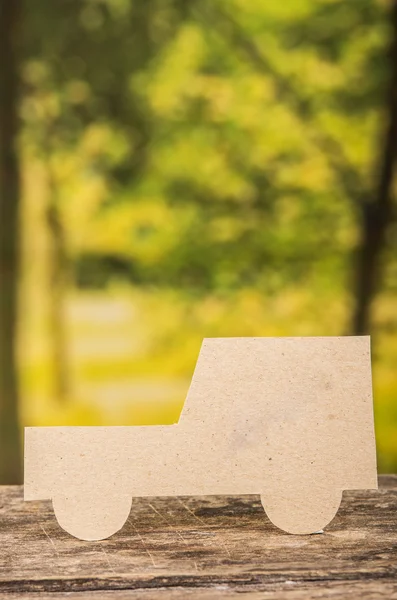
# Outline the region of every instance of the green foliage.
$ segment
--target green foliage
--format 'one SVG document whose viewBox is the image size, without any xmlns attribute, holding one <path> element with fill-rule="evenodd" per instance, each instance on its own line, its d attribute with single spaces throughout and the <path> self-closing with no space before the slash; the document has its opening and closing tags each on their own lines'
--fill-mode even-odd
<svg viewBox="0 0 397 600">
<path fill-rule="evenodd" d="M 341 269 L 354 239 L 355 217 L 349 206 L 349 193 L 363 196 L 372 186 L 368 173 L 386 73 L 383 64 L 387 35 L 385 11 L 376 2 L 368 1 L 360 12 L 340 2 L 296 2 L 289 7 L 217 2 L 185 3 L 183 11 L 176 1 L 139 2 L 68 2 L 62 19 L 56 17 L 56 10 L 42 13 L 29 3 L 30 41 L 25 71 L 28 88 L 23 109 L 26 120 L 26 136 L 36 152 L 46 145 L 64 161 L 64 153 L 80 153 L 78 178 L 101 180 L 107 189 L 89 216 L 84 242 L 74 248 L 77 281 L 82 285 L 101 285 L 114 276 L 138 283 L 173 285 L 204 290 L 255 284 L 267 289 L 286 280 L 304 281 L 312 270 L 322 271 L 322 263 L 333 273 Z M 66 188 L 61 172 L 59 176 L 62 194 Z M 69 190 L 63 204 L 72 203 Z M 73 202 L 80 203 L 80 190 Z M 345 34 L 354 27 L 354 36 Z"/>
</svg>

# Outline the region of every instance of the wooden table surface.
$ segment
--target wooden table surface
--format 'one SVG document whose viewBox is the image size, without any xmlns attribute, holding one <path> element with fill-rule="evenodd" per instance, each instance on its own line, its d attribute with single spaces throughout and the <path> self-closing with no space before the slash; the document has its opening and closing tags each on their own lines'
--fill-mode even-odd
<svg viewBox="0 0 397 600">
<path fill-rule="evenodd" d="M 256 599 L 278 598 L 294 599 L 397 598 L 397 476 L 380 476 L 380 491 L 345 492 L 339 513 L 323 534 L 292 536 L 277 530 L 268 520 L 256 496 L 133 499 L 130 517 L 123 530 L 108 540 L 97 542 L 82 542 L 68 535 L 58 527 L 50 502 L 23 502 L 22 487 L 0 487 L 0 597 L 15 598 L 90 600 L 155 599 L 215 600 L 219 598 L 242 599 L 246 593 Z"/>
</svg>

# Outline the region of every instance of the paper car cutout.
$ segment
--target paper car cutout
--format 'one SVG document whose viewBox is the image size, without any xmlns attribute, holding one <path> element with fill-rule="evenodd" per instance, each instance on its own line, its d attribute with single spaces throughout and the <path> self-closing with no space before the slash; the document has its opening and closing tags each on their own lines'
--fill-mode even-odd
<svg viewBox="0 0 397 600">
<path fill-rule="evenodd" d="M 51 499 L 58 522 L 70 534 L 84 540 L 100 540 L 110 536 L 120 529 L 128 518 L 133 496 L 217 495 L 258 494 L 269 518 L 278 527 L 290 533 L 305 534 L 320 531 L 334 518 L 339 506 L 343 489 L 377 489 L 377 482 L 369 337 L 331 337 L 327 338 L 228 338 L 204 340 L 182 414 L 177 424 L 165 426 L 95 427 L 59 427 L 25 428 L 25 500 Z"/>
</svg>

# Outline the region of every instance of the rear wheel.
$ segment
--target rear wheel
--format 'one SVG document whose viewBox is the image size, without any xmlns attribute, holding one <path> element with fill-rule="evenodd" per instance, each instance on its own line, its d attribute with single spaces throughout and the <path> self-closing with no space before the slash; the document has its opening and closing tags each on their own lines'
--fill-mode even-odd
<svg viewBox="0 0 397 600">
<path fill-rule="evenodd" d="M 132 500 L 131 496 L 123 494 L 111 495 L 90 490 L 81 492 L 77 495 L 71 496 L 57 496 L 52 499 L 53 506 L 58 523 L 64 530 L 75 537 L 83 540 L 92 541 L 106 539 L 121 529 L 129 516 Z"/>
<path fill-rule="evenodd" d="M 318 532 L 324 529 L 336 515 L 341 502 L 342 494 L 341 490 L 331 490 L 324 488 L 319 489 L 314 487 L 310 490 L 301 489 L 290 494 L 286 494 L 282 492 L 274 492 L 267 494 L 261 496 L 261 501 L 267 515 L 274 525 L 287 532 L 294 534 L 309 534 Z"/>
</svg>

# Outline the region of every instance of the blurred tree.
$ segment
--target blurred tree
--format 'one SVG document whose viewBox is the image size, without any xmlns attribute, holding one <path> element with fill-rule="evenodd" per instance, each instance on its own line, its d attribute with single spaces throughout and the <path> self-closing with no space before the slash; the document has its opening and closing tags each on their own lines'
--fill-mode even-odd
<svg viewBox="0 0 397 600">
<path fill-rule="evenodd" d="M 50 119 L 51 141 L 51 156 L 59 156 L 61 149 L 74 150 L 94 123 L 103 125 L 123 139 L 123 152 L 100 147 L 86 161 L 85 170 L 102 174 L 109 185 L 108 198 L 100 204 L 90 223 L 92 233 L 73 254 L 79 283 L 90 285 L 114 276 L 141 283 L 156 283 L 198 290 L 233 289 L 242 285 L 257 285 L 265 291 L 303 281 L 317 272 L 327 273 L 331 285 L 348 275 L 346 256 L 352 253 L 352 230 L 363 230 L 354 275 L 358 280 L 353 331 L 367 331 L 369 301 L 374 292 L 372 265 L 385 237 L 382 225 L 375 245 L 373 185 L 368 173 L 375 146 L 375 116 L 379 113 L 389 72 L 384 63 L 387 11 L 377 0 L 363 0 L 360 11 L 340 0 L 316 3 L 308 0 L 295 0 L 288 8 L 239 2 L 158 0 L 152 3 L 103 0 L 94 3 L 71 0 L 62 4 L 62 20 L 56 7 L 40 12 L 34 2 L 28 4 L 29 36 L 27 56 L 32 67 L 29 91 L 32 96 L 46 90 L 53 115 Z M 62 231 L 66 199 L 56 193 L 57 175 L 53 174 L 53 199 L 48 213 L 55 258 L 53 273 L 60 276 L 65 260 L 68 231 Z M 60 298 L 54 292 L 54 325 L 60 331 Z M 33 135 L 39 121 L 32 113 L 25 123 Z"/>
<path fill-rule="evenodd" d="M 385 60 L 389 16 L 385 1 L 361 0 L 360 9 L 342 0 L 292 0 L 287 4 L 237 0 L 63 0 L 45 5 L 35 0 L 25 3 L 26 23 L 23 100 L 24 146 L 46 167 L 48 186 L 46 221 L 51 251 L 49 275 L 52 351 L 56 396 L 65 397 L 70 378 L 64 303 L 70 280 L 87 287 L 104 286 L 111 280 L 123 279 L 138 285 L 171 287 L 201 295 L 215 292 L 227 296 L 244 287 L 254 287 L 267 296 L 293 287 L 343 295 L 346 278 L 356 277 L 354 331 L 367 331 L 370 301 L 376 290 L 373 282 L 383 261 L 382 247 L 391 213 L 378 217 L 370 166 L 377 149 L 376 134 L 390 72 Z M 392 124 L 382 191 L 390 185 L 392 145 L 395 138 Z M 354 255 L 354 272 L 349 266 Z"/>
<path fill-rule="evenodd" d="M 19 269 L 18 253 L 19 237 L 20 171 L 17 146 L 19 126 L 18 112 L 19 88 L 20 1 L 0 0 L 0 7 L 0 484 L 12 484 L 21 483 L 22 472 L 21 467 L 20 436 L 18 413 L 18 383 L 16 359 L 17 301 L 17 289 Z"/>
<path fill-rule="evenodd" d="M 62 175 L 57 174 L 56 157 L 66 151 L 72 152 L 93 124 L 102 125 L 120 134 L 124 140 L 124 151 L 118 161 L 108 160 L 108 148 L 97 148 L 84 168 L 88 171 L 101 172 L 116 190 L 135 185 L 143 175 L 147 162 L 152 132 L 151 113 L 144 104 L 137 76 L 160 51 L 164 45 L 173 35 L 184 15 L 183 2 L 162 0 L 150 3 L 140 0 L 128 2 L 64 0 L 43 10 L 37 2 L 26 3 L 27 36 L 25 51 L 25 123 L 26 135 L 46 166 L 48 186 L 48 204 L 46 214 L 51 251 L 49 281 L 51 345 L 55 396 L 62 400 L 69 394 L 70 376 L 65 317 L 65 297 L 69 281 L 70 249 L 68 245 L 68 227 L 64 222 L 64 207 L 70 200 L 62 194 Z"/>
<path fill-rule="evenodd" d="M 51 141 L 48 140 L 48 152 L 46 164 L 48 191 L 48 201 L 46 209 L 46 220 L 48 227 L 50 245 L 49 268 L 49 296 L 50 300 L 49 313 L 52 373 L 53 371 L 53 391 L 55 399 L 61 402 L 66 402 L 72 393 L 71 372 L 69 353 L 68 327 L 66 320 L 66 304 L 70 281 L 71 270 L 65 229 L 61 213 L 59 209 L 59 190 L 51 162 Z"/>
<path fill-rule="evenodd" d="M 339 85 L 334 89 L 330 88 L 328 98 L 322 99 L 321 90 L 305 86 L 304 76 L 295 73 L 287 75 L 273 64 L 271 59 L 273 46 L 269 44 L 271 50 L 259 51 L 255 37 L 250 36 L 231 12 L 212 3 L 207 13 L 207 20 L 217 24 L 221 30 L 264 76 L 271 77 L 279 100 L 291 108 L 305 124 L 306 132 L 326 158 L 338 185 L 346 198 L 354 207 L 360 229 L 360 243 L 354 254 L 356 258 L 353 271 L 355 306 L 352 319 L 351 332 L 357 335 L 370 332 L 370 306 L 381 281 L 387 230 L 392 224 L 395 216 L 392 199 L 392 186 L 397 144 L 397 61 L 396 2 L 390 13 L 392 45 L 389 66 L 385 67 L 386 48 L 375 43 L 364 52 L 359 72 L 354 75 L 361 85 Z M 282 28 L 280 36 L 287 48 L 296 51 L 307 48 L 330 62 L 342 62 L 341 58 L 348 54 L 346 39 L 349 31 L 359 31 L 361 36 L 374 31 L 385 22 L 387 16 L 379 3 L 372 0 L 364 0 L 359 13 L 352 7 L 348 9 L 344 2 L 321 3 L 310 11 Z M 363 172 L 364 163 L 358 164 L 351 160 L 346 153 L 348 141 L 345 136 L 341 140 L 330 132 L 318 118 L 329 100 L 333 101 L 332 110 L 347 119 L 361 115 L 364 119 L 374 107 L 382 111 L 383 96 L 382 91 L 392 79 L 387 107 L 389 125 L 383 145 L 382 160 L 379 169 L 379 190 L 374 192 L 372 182 Z M 377 147 L 374 139 L 371 146 Z"/>
<path fill-rule="evenodd" d="M 394 0 L 391 13 L 392 33 L 392 42 L 389 57 L 389 64 L 391 80 L 385 109 L 387 124 L 387 128 L 384 136 L 379 164 L 378 188 L 375 192 L 370 202 L 362 202 L 362 229 L 360 246 L 358 250 L 357 269 L 356 306 L 353 320 L 353 332 L 359 335 L 370 332 L 370 308 L 375 295 L 381 286 L 385 259 L 384 255 L 387 242 L 387 232 L 396 218 L 397 207 L 393 195 L 393 182 L 397 161 L 397 1 Z"/>
</svg>

